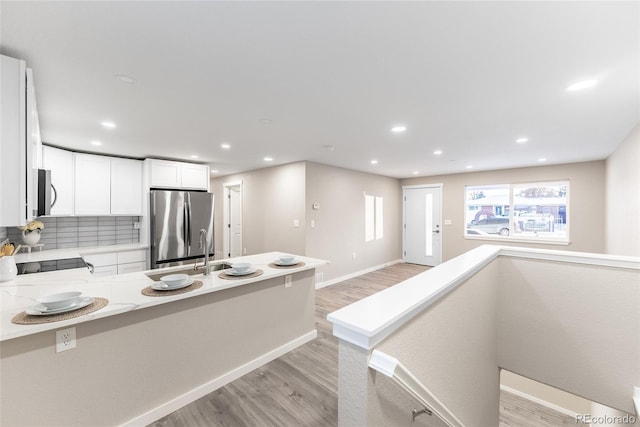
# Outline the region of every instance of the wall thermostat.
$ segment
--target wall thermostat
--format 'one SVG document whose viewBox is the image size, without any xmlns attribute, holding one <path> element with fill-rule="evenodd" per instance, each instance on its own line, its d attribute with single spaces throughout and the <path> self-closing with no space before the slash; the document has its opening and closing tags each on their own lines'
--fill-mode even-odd
<svg viewBox="0 0 640 427">
<path fill-rule="evenodd" d="M 317 203 L 313 203 L 312 207 L 314 210 L 318 210 L 320 206 L 319 203 L 315 202 Z"/>
</svg>

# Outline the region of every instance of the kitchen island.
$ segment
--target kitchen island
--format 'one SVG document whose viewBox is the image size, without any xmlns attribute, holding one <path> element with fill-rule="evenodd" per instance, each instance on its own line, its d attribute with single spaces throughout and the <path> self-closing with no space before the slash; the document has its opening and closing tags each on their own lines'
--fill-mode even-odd
<svg viewBox="0 0 640 427">
<path fill-rule="evenodd" d="M 28 425 L 145 425 L 193 401 L 316 337 L 314 311 L 315 269 L 327 262 L 305 257 L 297 257 L 305 265 L 287 269 L 276 269 L 268 265 L 282 254 L 274 252 L 228 260 L 249 262 L 263 271 L 261 276 L 232 280 L 219 278 L 219 270 L 208 276 L 192 276 L 204 284 L 198 289 L 178 295 L 153 297 L 143 295 L 140 290 L 154 283 L 144 272 L 94 279 L 85 273 L 26 275 L 13 282 L 0 283 L 2 295 L 0 367 L 1 413 L 0 424 L 9 426 Z M 85 316 L 58 322 L 33 325 L 17 325 L 10 322 L 13 316 L 34 304 L 32 300 L 47 294 L 78 289 L 86 296 L 106 298 L 109 302 L 106 307 Z M 55 330 L 76 327 L 77 348 L 56 354 Z"/>
</svg>

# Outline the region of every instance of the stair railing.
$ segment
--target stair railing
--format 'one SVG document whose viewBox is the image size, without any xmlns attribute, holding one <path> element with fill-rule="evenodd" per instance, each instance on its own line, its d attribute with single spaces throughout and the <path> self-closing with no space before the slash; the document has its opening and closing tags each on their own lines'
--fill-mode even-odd
<svg viewBox="0 0 640 427">
<path fill-rule="evenodd" d="M 402 364 L 395 358 L 379 350 L 373 350 L 369 363 L 370 368 L 390 378 L 406 392 L 422 405 L 426 408 L 420 411 L 412 410 L 413 419 L 424 413 L 431 415 L 434 414 L 450 427 L 465 427 L 463 423 L 429 390 Z"/>
</svg>

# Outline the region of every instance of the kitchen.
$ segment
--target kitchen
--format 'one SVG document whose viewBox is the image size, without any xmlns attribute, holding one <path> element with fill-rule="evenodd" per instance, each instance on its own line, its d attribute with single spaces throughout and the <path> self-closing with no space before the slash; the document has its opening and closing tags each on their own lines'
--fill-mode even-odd
<svg viewBox="0 0 640 427">
<path fill-rule="evenodd" d="M 473 150 L 457 150 L 455 141 L 473 140 L 476 132 L 465 133 L 461 129 L 483 128 L 477 112 L 486 100 L 499 99 L 510 105 L 500 88 L 479 95 L 483 102 L 454 106 L 469 122 L 463 127 L 454 119 L 439 135 L 430 135 L 418 150 L 410 138 L 420 122 L 416 116 L 404 134 L 387 130 L 398 121 L 394 96 L 372 99 L 373 87 L 395 87 L 383 77 L 389 70 L 378 61 L 369 75 L 366 68 L 350 62 L 354 75 L 368 78 L 351 79 L 348 85 L 337 84 L 334 75 L 352 75 L 338 66 L 357 51 L 372 61 L 379 57 L 376 45 L 397 61 L 394 69 L 416 70 L 399 92 L 411 93 L 426 79 L 425 69 L 381 41 L 356 49 L 349 44 L 326 51 L 321 43 L 305 43 L 293 35 L 305 30 L 327 35 L 317 28 L 330 21 L 340 28 L 350 28 L 354 10 L 342 4 L 344 15 L 315 5 L 285 13 L 286 5 L 238 5 L 236 10 L 200 15 L 196 6 L 167 2 L 152 11 L 140 4 L 74 4 L 17 6 L 18 2 L 2 2 L 4 16 L 24 19 L 3 20 L 3 56 L 26 60 L 22 68 L 33 67 L 32 75 L 37 97 L 28 93 L 23 102 L 32 112 L 23 119 L 34 131 L 18 125 L 15 130 L 34 137 L 30 144 L 18 147 L 5 144 L 5 120 L 2 124 L 0 238 L 25 246 L 19 226 L 27 226 L 35 206 L 34 175 L 22 171 L 44 168 L 63 178 L 65 191 L 59 192 L 55 216 L 42 217 L 42 250 L 21 248 L 16 260 L 36 262 L 61 250 L 92 263 L 94 270 L 88 296 L 110 299 L 110 305 L 95 312 L 115 314 L 99 320 L 104 330 L 121 325 L 128 331 L 149 323 L 141 313 L 149 310 L 160 319 L 174 302 L 182 311 L 198 310 L 181 297 L 170 304 L 140 303 L 138 293 L 153 281 L 143 273 L 152 267 L 149 193 L 152 188 L 214 193 L 214 227 L 207 229 L 216 264 L 227 258 L 225 190 L 233 186 L 242 190 L 244 218 L 241 251 L 251 257 L 269 254 L 267 259 L 250 258 L 265 272 L 257 281 L 285 281 L 281 271 L 265 267 L 286 252 L 305 261 L 304 274 L 302 288 L 327 285 L 402 259 L 402 184 L 445 182 L 445 191 L 465 183 L 445 181 L 447 174 L 472 176 L 483 184 L 494 181 L 481 173 L 488 158 L 504 161 L 494 168 L 516 167 L 510 175 L 529 175 L 539 179 L 570 178 L 573 206 L 589 206 L 590 217 L 573 215 L 571 250 L 605 252 L 604 211 L 585 195 L 587 183 L 604 196 L 604 155 L 586 153 L 586 144 L 578 150 L 567 141 L 588 141 L 602 129 L 586 129 L 549 139 L 548 146 L 586 154 L 570 159 L 560 154 L 541 167 L 536 156 L 526 164 L 513 149 L 488 148 L 471 160 Z M 385 206 L 382 237 L 365 243 L 363 201 L 367 197 L 381 198 Z M 473 247 L 479 242 L 461 237 L 462 220 L 453 215 L 443 229 L 445 260 Z M 583 122 L 625 122 L 607 134 L 604 151 L 611 152 L 628 130 L 627 109 L 612 109 Z M 213 304 L 222 279 L 215 277 L 191 295 L 208 295 L 207 304 Z M 335 114 L 341 123 L 353 123 L 330 137 L 323 121 Z M 76 46 L 65 51 L 77 33 L 94 34 L 90 48 Z M 381 2 L 378 16 L 399 16 L 415 25 L 404 12 L 393 11 Z M 89 340 L 80 339 L 76 348 L 58 357 L 79 358 Z M 136 276 L 136 293 L 123 295 L 128 273 Z M 186 41 L 165 29 L 182 21 L 180 34 L 197 34 Z M 105 102 L 79 102 L 71 87 Z M 278 16 L 291 17 L 281 33 L 266 23 L 278 21 Z M 36 299 L 50 292 L 36 285 L 24 296 Z M 39 28 L 46 36 L 28 42 L 27 28 Z M 96 349 L 111 354 L 115 336 L 105 336 L 105 346 Z M 443 101 L 426 116 L 436 116 L 452 106 Z M 444 155 L 436 153 L 435 141 L 448 141 Z M 200 229 L 193 228 L 189 236 L 197 248 Z M 155 331 L 143 328 L 141 335 L 128 335 L 132 342 Z M 173 322 L 192 325 L 193 319 L 174 317 Z M 496 62 L 508 70 L 509 56 L 502 62 L 496 54 Z M 273 100 L 278 98 L 281 110 L 274 114 Z M 60 25 L 53 26 L 47 16 L 57 16 Z M 458 195 L 444 196 L 455 207 Z M 462 61 L 451 68 L 463 71 L 467 65 Z M 348 93 L 340 103 L 331 97 Z M 533 143 L 519 151 L 531 154 Z M 77 20 L 82 11 L 93 18 Z M 440 63 L 456 60 L 444 54 Z M 469 173 L 466 166 L 475 166 L 478 174 Z M 500 151 L 509 152 L 507 159 L 499 159 Z M 403 162 L 396 159 L 399 152 L 406 152 Z M 21 310 L 34 305 L 22 300 Z M 103 273 L 115 287 L 107 288 Z M 48 331 L 49 348 L 55 327 Z M 388 111 L 375 111 L 381 105 L 388 105 Z M 76 131 L 66 133 L 56 123 Z M 451 51 L 463 48 L 452 41 Z M 134 305 L 148 308 L 128 312 Z M 262 34 L 259 42 L 248 34 Z M 3 89 L 3 111 L 8 100 Z M 31 22 L 21 29 L 17 21 Z M 600 105 L 617 104 L 600 100 Z M 229 39 L 228 34 L 245 35 Z M 626 74 L 615 81 L 627 81 Z M 295 331 L 301 337 L 309 331 Z"/>
</svg>

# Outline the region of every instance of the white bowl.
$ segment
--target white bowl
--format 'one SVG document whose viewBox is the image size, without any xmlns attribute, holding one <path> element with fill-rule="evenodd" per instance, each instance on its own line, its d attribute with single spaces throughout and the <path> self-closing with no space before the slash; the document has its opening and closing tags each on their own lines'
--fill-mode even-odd
<svg viewBox="0 0 640 427">
<path fill-rule="evenodd" d="M 160 279 L 163 283 L 170 287 L 177 286 L 181 284 L 190 277 L 186 274 L 170 274 L 172 275 L 162 276 Z"/>
<path fill-rule="evenodd" d="M 234 273 L 243 273 L 247 271 L 251 268 L 251 264 L 249 263 L 235 263 L 233 264 L 232 265 L 232 269 Z"/>
<path fill-rule="evenodd" d="M 283 255 L 279 257 L 279 262 L 286 264 L 292 263 L 294 261 L 295 257 L 291 255 Z"/>
<path fill-rule="evenodd" d="M 64 293 L 59 293 L 47 295 L 39 299 L 39 302 L 43 305 L 49 310 L 54 310 L 64 308 L 72 305 L 75 300 L 83 293 L 81 292 L 62 292 Z"/>
</svg>

